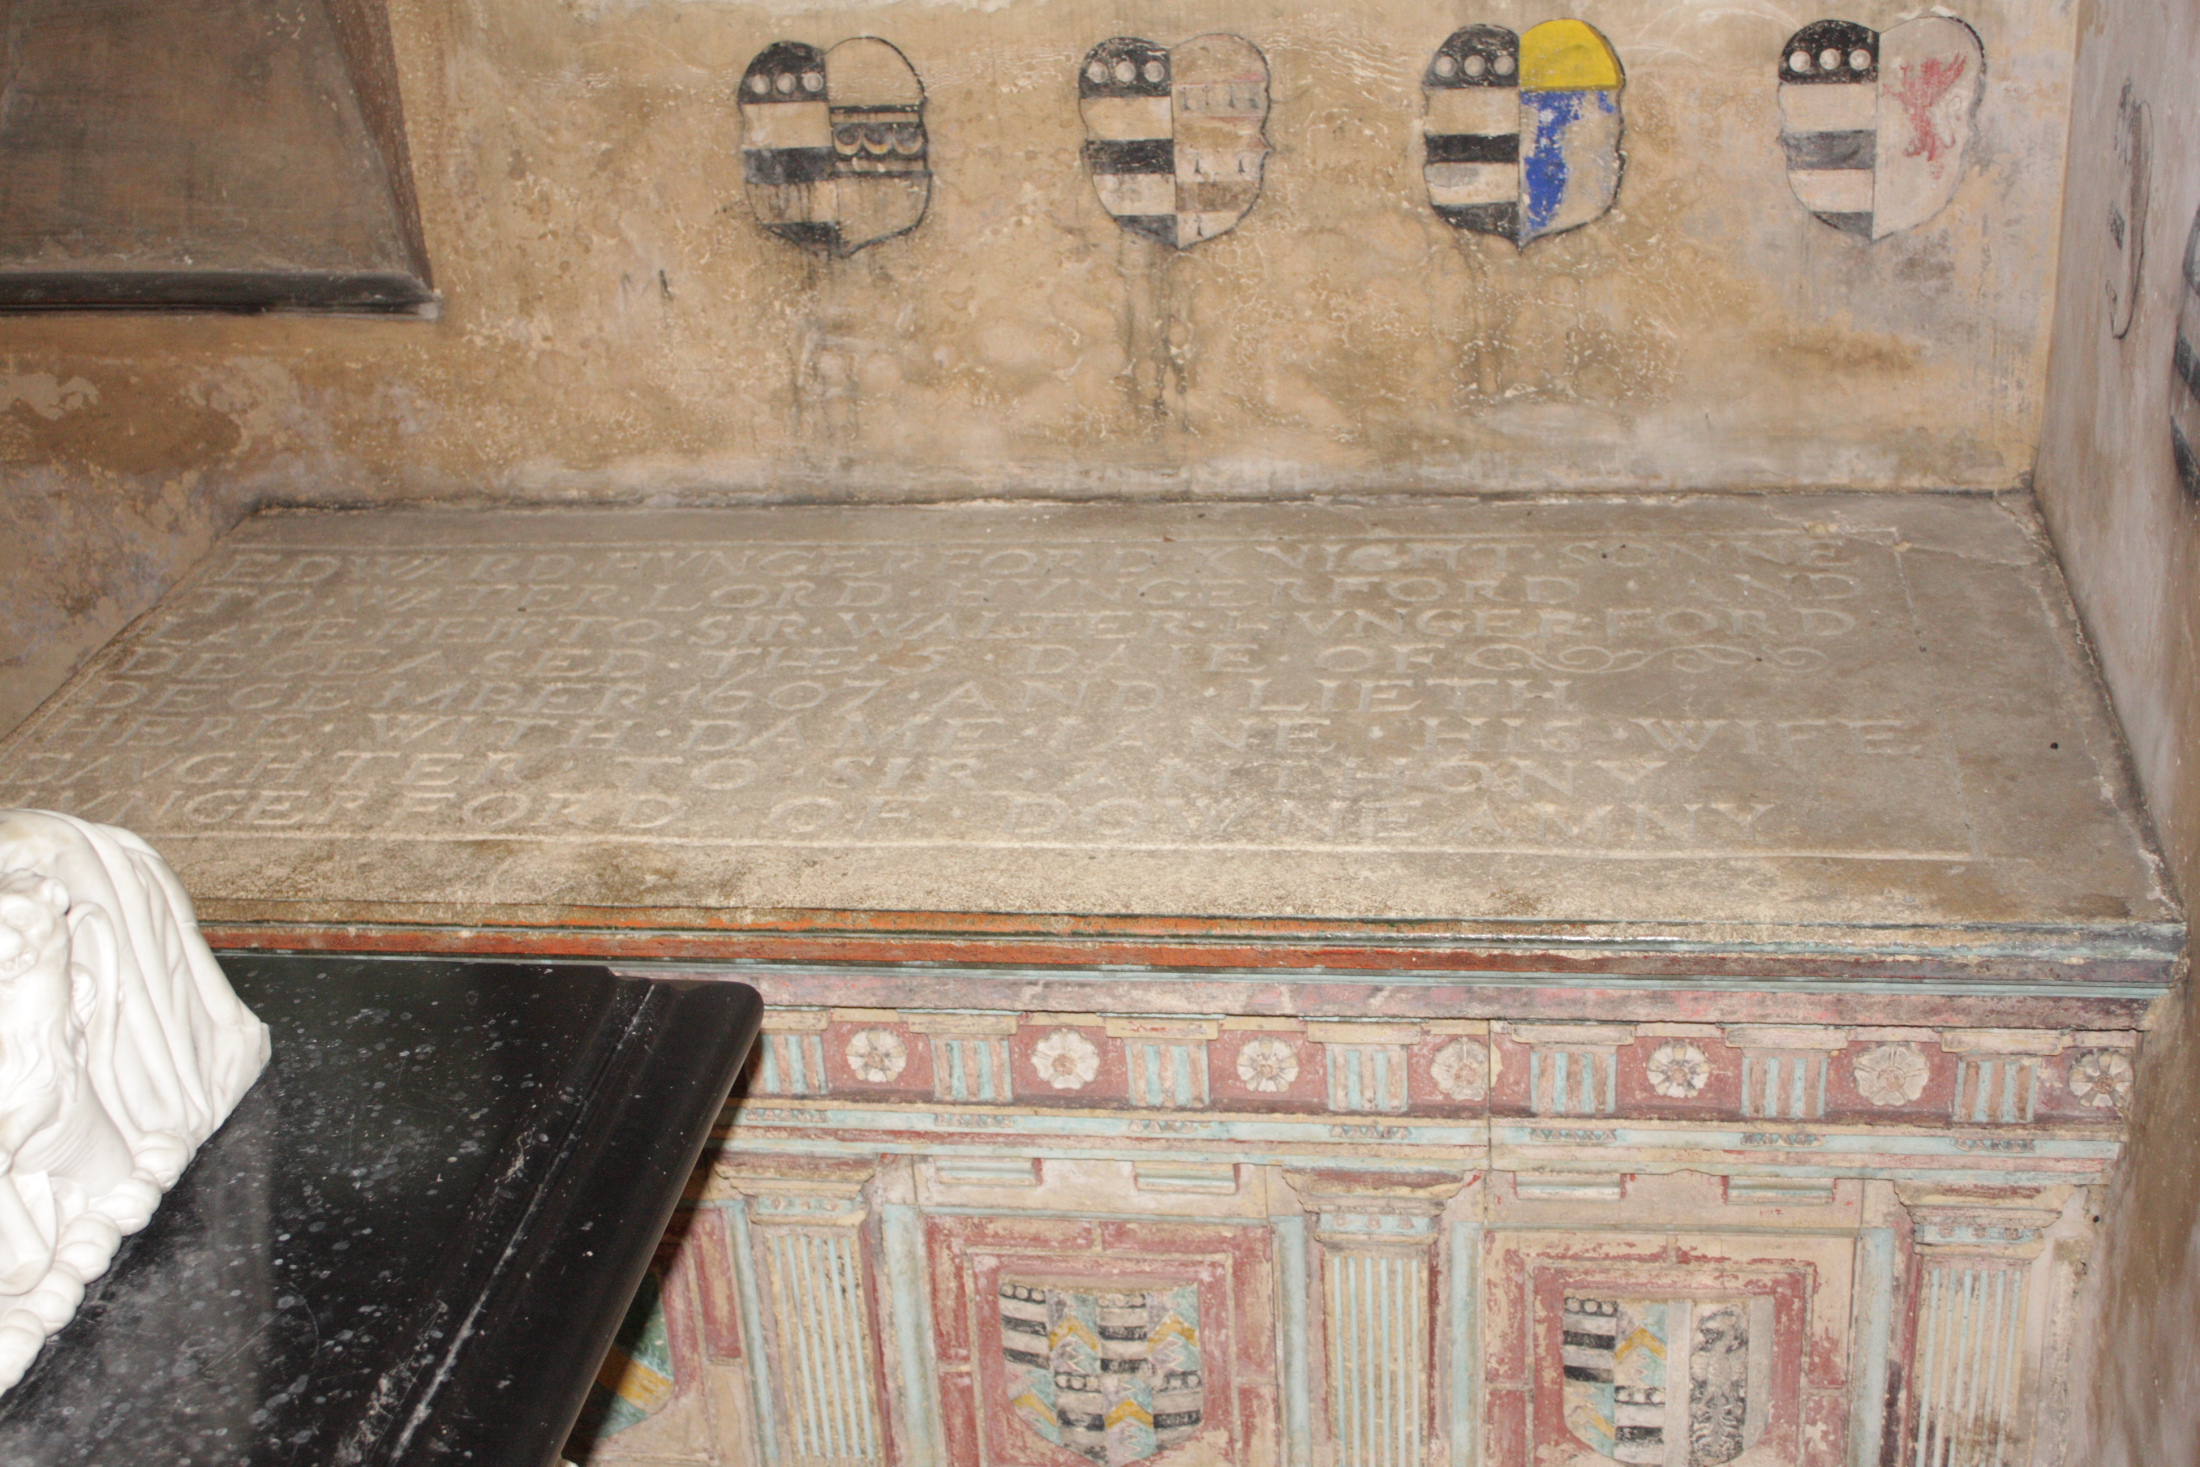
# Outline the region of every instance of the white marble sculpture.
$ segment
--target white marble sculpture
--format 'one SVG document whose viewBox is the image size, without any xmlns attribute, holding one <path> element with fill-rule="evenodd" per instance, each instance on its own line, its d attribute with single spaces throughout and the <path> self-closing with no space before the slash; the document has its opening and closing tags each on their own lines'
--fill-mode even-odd
<svg viewBox="0 0 2200 1467">
<path fill-rule="evenodd" d="M 235 995 L 195 926 L 191 905 L 175 875 L 146 843 L 126 831 L 40 810 L 0 811 L 0 1391 L 15 1385 L 48 1336 L 70 1320 L 88 1284 L 109 1266 L 122 1237 L 145 1225 L 198 1146 L 220 1125 L 261 1072 L 270 1051 L 267 1030 Z"/>
</svg>

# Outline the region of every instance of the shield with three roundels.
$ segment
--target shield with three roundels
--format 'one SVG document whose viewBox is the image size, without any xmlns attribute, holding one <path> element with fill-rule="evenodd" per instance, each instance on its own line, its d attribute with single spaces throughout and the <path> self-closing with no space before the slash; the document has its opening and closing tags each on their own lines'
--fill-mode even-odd
<svg viewBox="0 0 2200 1467">
<path fill-rule="evenodd" d="M 1985 60 L 1979 37 L 1966 23 L 1950 17 L 1925 15 L 1880 33 L 1857 23 L 1834 20 L 1815 21 L 1788 38 L 1779 62 L 1782 139 L 1790 185 L 1799 200 L 1828 225 L 1874 241 L 1928 221 L 1950 200 L 1960 180 L 1983 87 Z"/>
<path fill-rule="evenodd" d="M 1629 1467 L 1716 1467 L 1741 1455 L 1763 1434 L 1770 1406 L 1773 1302 L 1769 1297 L 1715 1298 L 1569 1297 L 1564 1300 L 1561 1343 L 1564 1413 L 1568 1430 L 1589 1448 Z"/>
<path fill-rule="evenodd" d="M 1098 44 L 1085 58 L 1079 75 L 1080 109 L 1088 139 L 1083 152 L 1100 202 L 1124 229 L 1182 250 L 1230 230 L 1251 210 L 1260 193 L 1269 146 L 1264 131 L 1269 105 L 1269 70 L 1261 50 L 1240 36 L 1210 33 L 1167 48 L 1138 37 L 1116 37 Z"/>
<path fill-rule="evenodd" d="M 1523 247 L 1533 239 L 1581 227 L 1610 210 L 1624 169 L 1619 98 L 1625 79 L 1616 53 L 1602 34 L 1582 20 L 1554 20 L 1519 34 L 1497 25 L 1469 25 L 1446 38 L 1425 70 L 1424 180 L 1437 215 L 1456 228 L 1498 236 Z"/>
<path fill-rule="evenodd" d="M 1199 1287 L 1195 1284 L 1053 1284 L 1003 1279 L 999 1287 L 1001 1337 L 1010 1409 L 1032 1430 L 1046 1440 L 1106 1467 L 1142 1462 L 1193 1437 L 1202 1426 L 1204 1385 L 1199 1327 Z"/>
<path fill-rule="evenodd" d="M 914 228 L 925 215 L 931 188 L 922 81 L 904 55 L 884 39 L 860 36 L 825 50 L 800 42 L 778 42 L 755 56 L 739 87 L 744 179 L 752 209 L 764 227 L 806 248 L 839 258 Z"/>
</svg>

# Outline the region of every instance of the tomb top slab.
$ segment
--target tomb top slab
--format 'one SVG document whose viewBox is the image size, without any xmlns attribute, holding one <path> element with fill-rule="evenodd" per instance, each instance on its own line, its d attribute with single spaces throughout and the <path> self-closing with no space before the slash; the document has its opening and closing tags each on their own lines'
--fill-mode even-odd
<svg viewBox="0 0 2200 1467">
<path fill-rule="evenodd" d="M 175 864 L 209 920 L 553 922 L 582 909 L 678 929 L 705 912 L 977 913 L 1439 924 L 1455 932 L 1850 950 L 1978 945 L 2167 961 L 2183 935 L 2052 558 L 2024 507 L 1968 496 L 1792 496 L 1419 503 L 266 514 L 250 522 L 0 747 L 0 806 L 42 806 L 139 830 Z"/>
</svg>

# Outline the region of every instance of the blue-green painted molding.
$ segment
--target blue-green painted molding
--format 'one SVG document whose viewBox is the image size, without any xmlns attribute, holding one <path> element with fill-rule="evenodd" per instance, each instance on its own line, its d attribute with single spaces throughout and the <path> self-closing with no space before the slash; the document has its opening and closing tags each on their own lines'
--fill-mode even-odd
<svg viewBox="0 0 2200 1467">
<path fill-rule="evenodd" d="M 1560 1116 L 1530 1120 L 1494 1119 L 1490 1122 L 1491 1146 L 1528 1150 L 1547 1147 L 1608 1149 L 1630 1153 L 1631 1164 L 1646 1151 L 1689 1149 L 1731 1154 L 1772 1151 L 1804 1157 L 1893 1154 L 1938 1157 L 1966 1155 L 2111 1162 L 2121 1152 L 2121 1141 L 2096 1135 L 2057 1135 L 2032 1126 L 2019 1135 L 1952 1135 L 1909 1122 L 1898 1128 L 1845 1129 L 1829 1125 L 1792 1126 L 1730 1123 L 1645 1125 L 1601 1117 Z M 2026 1142 L 2024 1150 L 2007 1150 L 1980 1142 Z M 1758 1171 L 1754 1165 L 1737 1171 Z"/>
<path fill-rule="evenodd" d="M 2032 1171 L 1889 1164 L 1748 1166 L 1708 1155 L 1683 1159 L 1618 1158 L 1600 1163 L 1568 1159 L 1563 1171 L 1599 1171 L 1638 1175 L 1696 1172 L 1712 1175 L 1775 1176 L 1821 1179 L 1873 1179 L 1981 1185 L 2051 1186 L 2096 1183 L 2106 1167 L 2077 1171 Z M 741 1135 L 737 1139 L 742 1150 L 774 1154 L 873 1157 L 888 1153 L 914 1155 L 945 1154 L 1099 1161 L 1213 1160 L 1216 1153 L 1160 1148 L 1129 1151 L 1096 1146 L 932 1143 L 904 1136 L 886 1145 L 877 1140 Z M 1426 1152 L 1406 1156 L 1360 1152 L 1240 1151 L 1229 1159 L 1246 1164 L 1384 1174 L 1440 1159 Z M 1486 1159 L 1454 1149 L 1442 1158 L 1451 1164 L 1502 1171 L 1535 1170 L 1514 1158 Z"/>
<path fill-rule="evenodd" d="M 888 1203 L 879 1208 L 883 1263 L 892 1304 L 895 1347 L 900 1378 L 901 1420 L 905 1467 L 951 1467 L 939 1418 L 939 1394 L 929 1282 L 926 1268 L 923 1211 L 912 1203 Z"/>
<path fill-rule="evenodd" d="M 755 1424 L 761 1467 L 778 1467 L 782 1462 L 775 1419 L 774 1392 L 764 1331 L 746 1198 L 736 1196 L 722 1204 L 727 1216 L 745 1359 L 748 1366 Z"/>
<path fill-rule="evenodd" d="M 1285 1467 L 1315 1467 L 1312 1420 L 1311 1325 L 1308 1308 L 1311 1285 L 1307 1223 L 1303 1214 L 1288 1214 L 1270 1219 L 1276 1248 L 1277 1320 L 1277 1359 L 1283 1421 Z"/>
<path fill-rule="evenodd" d="M 1449 1229 L 1445 1294 L 1449 1308 L 1450 1356 L 1447 1393 L 1451 1467 L 1481 1467 L 1481 1426 L 1484 1413 L 1479 1304 L 1481 1282 L 1479 1277 L 1484 1224 L 1471 1218 L 1454 1218 Z"/>
<path fill-rule="evenodd" d="M 1221 1116 L 1206 1112 L 1068 1114 L 1007 1108 L 988 1110 L 962 1102 L 925 1103 L 903 1110 L 836 1104 L 827 1096 L 811 1104 L 782 1104 L 773 1096 L 770 1103 L 730 1106 L 725 1116 L 738 1131 L 758 1127 L 936 1134 L 1001 1133 L 1018 1137 L 1059 1137 L 1068 1140 L 1126 1139 L 1223 1142 L 1234 1145 L 1375 1144 L 1407 1143 L 1448 1148 L 1479 1148 L 1489 1143 L 1488 1125 L 1480 1119 L 1422 1119 L 1408 1116 L 1341 1113 L 1316 1117 L 1265 1118 L 1240 1114 Z"/>
<path fill-rule="evenodd" d="M 1851 1404 L 1849 1430 L 1849 1461 L 1852 1467 L 1881 1467 L 1888 1370 L 1893 1331 L 1896 1243 L 1892 1229 L 1869 1226 L 1859 1231 L 1856 1246 L 1856 1290 L 1852 1329 Z"/>
</svg>

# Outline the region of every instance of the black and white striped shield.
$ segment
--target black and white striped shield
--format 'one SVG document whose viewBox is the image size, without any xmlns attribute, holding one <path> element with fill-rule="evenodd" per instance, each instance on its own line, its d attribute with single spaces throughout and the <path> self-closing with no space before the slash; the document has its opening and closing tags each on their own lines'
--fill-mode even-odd
<svg viewBox="0 0 2200 1467">
<path fill-rule="evenodd" d="M 1853 21 L 1821 20 L 1801 28 L 1786 41 L 1778 63 L 1782 140 L 1791 188 L 1804 205 L 1833 228 L 1873 241 L 1926 222 L 1948 203 L 1960 181 L 1983 88 L 1985 60 L 1980 40 L 1968 25 L 1951 17 L 1927 15 L 1880 33 Z"/>
<path fill-rule="evenodd" d="M 1260 50 L 1241 36 L 1218 34 L 1196 37 L 1170 49 L 1137 37 L 1114 37 L 1092 48 L 1079 73 L 1080 110 L 1086 130 L 1085 159 L 1101 204 L 1122 228 L 1182 250 L 1227 231 L 1248 213 L 1260 194 L 1268 146 L 1264 131 L 1269 102 L 1269 70 Z"/>
<path fill-rule="evenodd" d="M 777 42 L 753 58 L 739 86 L 744 180 L 751 207 L 764 227 L 808 249 L 840 258 L 914 228 L 924 217 L 931 189 L 922 82 L 899 49 L 873 36 L 842 41 L 828 51 L 800 42 Z"/>
</svg>

